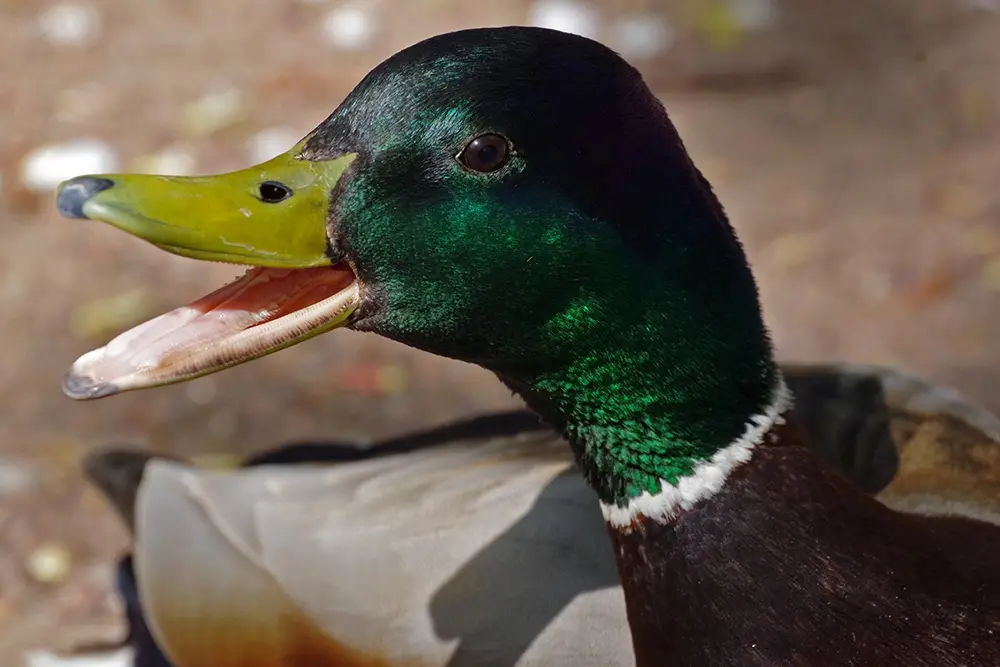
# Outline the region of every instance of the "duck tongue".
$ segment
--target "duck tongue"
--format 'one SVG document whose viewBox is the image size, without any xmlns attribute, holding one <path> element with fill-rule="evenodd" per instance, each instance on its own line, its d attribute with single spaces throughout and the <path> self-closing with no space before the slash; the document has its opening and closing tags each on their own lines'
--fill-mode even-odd
<svg viewBox="0 0 1000 667">
<path fill-rule="evenodd" d="M 103 347 L 85 354 L 74 363 L 64 383 L 64 389 L 71 398 L 96 398 L 127 390 L 175 382 L 206 374 L 283 348 L 341 324 L 355 307 L 359 294 L 354 275 L 345 265 L 331 267 L 297 269 L 253 268 L 231 283 L 191 303 L 161 315 L 119 335 Z"/>
</svg>

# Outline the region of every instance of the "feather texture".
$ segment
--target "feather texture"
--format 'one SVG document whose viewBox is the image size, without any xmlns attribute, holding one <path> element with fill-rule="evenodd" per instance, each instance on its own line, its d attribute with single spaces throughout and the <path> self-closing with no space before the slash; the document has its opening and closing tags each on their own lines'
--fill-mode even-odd
<svg viewBox="0 0 1000 667">
<path fill-rule="evenodd" d="M 298 664 L 604 665 L 631 664 L 632 652 L 621 588 L 596 499 L 575 468 L 565 442 L 520 412 L 390 441 L 367 451 L 343 446 L 294 447 L 259 458 L 262 465 L 232 472 L 202 471 L 174 461 L 152 461 L 142 454 L 107 453 L 92 459 L 87 469 L 118 506 L 137 507 L 136 561 L 144 610 L 161 642 L 181 667 L 205 665 Z M 863 484 L 892 478 L 879 497 L 901 508 L 928 514 L 955 514 L 1000 520 L 996 479 L 1000 443 L 990 429 L 997 418 L 952 392 L 916 378 L 874 367 L 784 366 L 804 424 L 819 450 Z M 280 465 L 284 459 L 300 462 L 334 460 L 334 465 Z"/>
</svg>

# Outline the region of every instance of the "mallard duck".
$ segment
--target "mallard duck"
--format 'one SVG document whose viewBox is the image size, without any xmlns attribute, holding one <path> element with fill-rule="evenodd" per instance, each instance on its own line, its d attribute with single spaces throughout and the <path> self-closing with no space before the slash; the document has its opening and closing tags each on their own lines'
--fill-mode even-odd
<svg viewBox="0 0 1000 667">
<path fill-rule="evenodd" d="M 631 642 L 637 664 L 990 664 L 1000 661 L 1000 574 L 994 566 L 1000 528 L 968 517 L 923 517 L 895 511 L 874 500 L 809 449 L 763 322 L 751 270 L 720 204 L 692 163 L 661 105 L 632 67 L 595 41 L 538 28 L 469 30 L 436 37 L 402 51 L 372 71 L 333 114 L 288 153 L 256 167 L 215 177 L 85 176 L 64 183 L 57 198 L 63 214 L 106 221 L 179 255 L 254 265 L 243 278 L 191 304 L 143 324 L 77 360 L 64 388 L 73 398 L 94 398 L 208 374 L 341 326 L 367 331 L 492 370 L 568 443 L 587 486 L 597 495 L 617 566 L 631 640 L 617 619 L 583 619 L 570 607 L 534 642 L 581 665 L 606 644 L 624 657 Z M 212 631 L 211 619 L 191 617 L 181 571 L 169 585 L 153 585 L 150 575 L 166 562 L 179 563 L 220 535 L 243 556 L 244 574 L 235 603 L 248 613 L 225 621 L 244 628 L 244 664 L 375 664 L 410 660 L 403 649 L 382 644 L 392 629 L 368 627 L 363 616 L 389 599 L 403 627 L 447 637 L 441 658 L 455 662 L 491 661 L 499 610 L 510 634 L 536 618 L 523 565 L 550 558 L 543 583 L 580 592 L 578 563 L 607 558 L 607 544 L 573 538 L 598 532 L 569 528 L 596 517 L 578 498 L 557 448 L 530 441 L 517 451 L 504 447 L 473 456 L 468 448 L 446 448 L 420 463 L 402 458 L 373 478 L 364 461 L 351 465 L 350 512 L 287 502 L 309 494 L 305 477 L 243 474 L 238 485 L 256 482 L 261 503 L 251 515 L 224 481 L 210 488 L 163 463 L 146 470 L 138 503 L 138 541 L 157 540 L 136 563 L 143 604 L 161 609 L 153 627 L 182 627 L 164 644 L 180 665 L 219 664 L 216 654 L 197 653 L 187 638 Z M 301 566 L 311 550 L 335 544 L 329 566 L 344 578 L 328 579 L 305 620 L 286 596 L 316 587 Z M 182 511 L 212 511 L 217 505 L 232 513 L 221 533 L 177 531 Z M 434 591 L 429 614 L 397 586 L 408 567 L 419 568 L 419 585 Z M 465 549 L 466 567 L 445 579 L 434 556 L 440 543 Z M 345 588 L 359 558 L 385 577 Z M 277 635 L 289 639 L 267 656 L 245 639 Z M 287 580 L 249 572 L 278 558 Z M 144 497 L 173 498 L 176 506 L 162 516 Z M 274 611 L 263 624 L 250 608 L 262 599 Z M 408 562 L 394 549 L 402 543 L 425 560 Z M 270 536 L 252 531 L 262 520 L 280 529 Z M 403 517 L 420 518 L 421 533 L 408 533 Z"/>
<path fill-rule="evenodd" d="M 131 556 L 120 567 L 120 588 L 128 613 L 137 667 L 166 665 L 146 625 L 147 614 L 181 665 L 202 664 L 205 655 L 219 666 L 247 664 L 248 652 L 270 664 L 280 664 L 283 655 L 320 654 L 349 627 L 363 629 L 349 638 L 358 653 L 426 664 L 627 664 L 631 658 L 624 604 L 599 512 L 560 438 L 527 411 L 479 417 L 364 447 L 350 443 L 296 443 L 251 458 L 246 469 L 226 472 L 198 470 L 176 461 L 157 461 L 139 492 L 151 454 L 125 450 L 99 451 L 86 460 L 87 475 L 104 491 L 130 528 L 139 532 L 134 557 L 144 572 L 146 613 L 137 600 Z M 961 514 L 1000 523 L 1000 500 L 997 496 L 1000 420 L 948 391 L 894 371 L 869 367 L 783 366 L 783 372 L 815 450 L 891 505 L 932 514 Z M 451 474 L 457 467 L 484 469 L 478 489 L 456 488 Z M 561 466 L 561 472 L 537 474 L 539 461 Z M 471 523 L 491 528 L 473 533 L 464 528 Z M 332 539 L 314 539 L 319 525 Z M 484 494 L 501 502 L 480 504 Z M 246 642 L 247 625 L 257 641 Z M 344 606 L 338 613 L 316 611 Z"/>
</svg>

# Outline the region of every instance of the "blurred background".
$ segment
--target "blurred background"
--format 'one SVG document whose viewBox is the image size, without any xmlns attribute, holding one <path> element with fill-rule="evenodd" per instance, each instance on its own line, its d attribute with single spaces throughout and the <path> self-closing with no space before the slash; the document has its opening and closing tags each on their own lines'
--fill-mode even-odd
<svg viewBox="0 0 1000 667">
<path fill-rule="evenodd" d="M 78 472 L 81 455 L 106 444 L 132 444 L 213 464 L 289 441 L 327 438 L 369 440 L 468 414 L 517 404 L 491 376 L 473 367 L 421 354 L 375 337 L 342 331 L 238 368 L 191 383 L 76 404 L 60 393 L 61 375 L 75 358 L 120 330 L 210 291 L 243 270 L 174 257 L 101 224 L 59 218 L 51 192 L 58 181 L 80 173 L 123 170 L 186 174 L 237 169 L 281 153 L 322 120 L 370 68 L 405 45 L 437 33 L 476 25 L 537 24 L 595 37 L 638 65 L 677 123 L 693 157 L 714 184 L 748 250 L 781 359 L 887 363 L 932 377 L 999 410 L 1000 279 L 1000 0 L 505 0 L 283 0 L 82 0 L 75 2 L 0 0 L 0 114 L 0 240 L 0 665 L 22 665 L 26 649 L 116 638 L 123 629 L 110 587 L 114 559 L 126 546 L 125 532 Z"/>
</svg>

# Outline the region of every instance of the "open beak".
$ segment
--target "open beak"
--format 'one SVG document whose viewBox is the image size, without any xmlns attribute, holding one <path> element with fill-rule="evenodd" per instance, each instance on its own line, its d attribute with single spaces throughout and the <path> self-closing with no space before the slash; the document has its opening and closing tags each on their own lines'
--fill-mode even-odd
<svg viewBox="0 0 1000 667">
<path fill-rule="evenodd" d="M 301 144 L 283 155 L 248 169 L 216 176 L 182 177 L 126 174 L 77 177 L 60 185 L 56 206 L 68 217 L 102 220 L 171 252 L 192 258 L 252 265 L 252 269 L 233 282 L 200 299 L 137 326 L 76 360 L 65 378 L 64 391 L 73 399 L 99 398 L 123 391 L 173 383 L 208 374 L 270 353 L 345 324 L 360 301 L 360 288 L 347 262 L 335 262 L 328 253 L 327 222 L 331 193 L 357 154 L 349 153 L 328 161 L 309 161 L 297 157 Z"/>
</svg>

